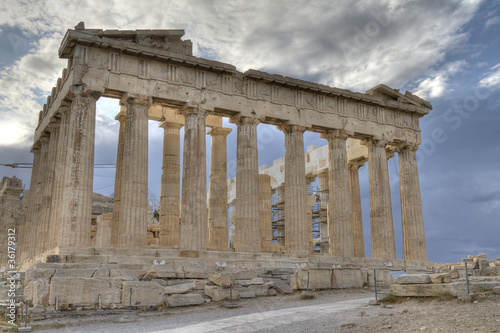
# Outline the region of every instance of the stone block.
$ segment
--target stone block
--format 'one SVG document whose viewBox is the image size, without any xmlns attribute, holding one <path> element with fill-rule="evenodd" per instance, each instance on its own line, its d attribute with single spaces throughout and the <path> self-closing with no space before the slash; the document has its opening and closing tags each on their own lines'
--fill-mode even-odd
<svg viewBox="0 0 500 333">
<path fill-rule="evenodd" d="M 184 294 L 188 292 L 192 291 L 196 289 L 196 284 L 194 283 L 186 283 L 182 284 L 178 284 L 178 285 L 164 287 L 164 293 L 167 294 Z"/>
<path fill-rule="evenodd" d="M 245 269 L 246 270 L 240 270 L 233 273 L 236 280 L 251 280 L 257 277 L 257 273 L 253 270 L 249 270 Z"/>
<path fill-rule="evenodd" d="M 199 251 L 181 251 L 180 254 L 181 257 L 190 258 L 199 258 Z"/>
<path fill-rule="evenodd" d="M 105 269 L 99 268 L 100 269 L 96 269 L 96 270 L 92 276 L 92 278 L 98 278 L 102 279 L 105 278 L 109 278 L 110 276 L 110 271 L 109 269 Z"/>
<path fill-rule="evenodd" d="M 130 288 L 132 288 L 132 306 L 155 306 L 160 305 L 164 303 L 164 289 L 165 288 L 154 282 L 148 281 L 123 281 L 122 306 L 128 306 L 130 301 Z"/>
<path fill-rule="evenodd" d="M 488 292 L 493 292 L 494 288 L 498 286 L 500 286 L 500 281 L 481 281 L 479 282 L 475 282 L 470 284 L 470 291 L 475 293 Z"/>
<path fill-rule="evenodd" d="M 217 301 L 228 300 L 230 299 L 230 293 L 231 293 L 229 288 L 224 288 L 217 286 L 206 286 L 204 290 L 204 293 L 214 301 L 217 302 Z M 232 299 L 235 300 L 239 300 L 240 297 L 239 292 L 237 289 L 233 288 L 232 293 Z"/>
<path fill-rule="evenodd" d="M 293 274 L 291 282 L 291 286 L 293 290 L 302 290 L 307 289 L 308 274 L 309 272 L 309 289 L 327 289 L 331 288 L 332 276 L 331 270 L 327 269 L 299 269 Z"/>
<path fill-rule="evenodd" d="M 429 284 L 393 284 L 390 289 L 392 294 L 396 296 L 403 297 L 427 297 L 440 296 L 447 295 L 456 296 L 456 292 L 454 286 L 451 284 Z"/>
<path fill-rule="evenodd" d="M 24 299 L 31 301 L 34 306 L 41 305 L 45 308 L 49 305 L 49 301 L 50 285 L 44 281 L 40 280 L 36 280 L 30 282 L 24 289 L 23 293 Z"/>
<path fill-rule="evenodd" d="M 74 277 L 87 278 L 91 278 L 95 272 L 97 270 L 93 268 L 91 269 L 56 269 L 56 271 L 52 278 L 65 278 Z"/>
<path fill-rule="evenodd" d="M 235 280 L 235 284 L 237 284 L 243 286 L 248 286 L 252 284 L 253 284 L 252 280 Z"/>
<path fill-rule="evenodd" d="M 99 295 L 101 295 L 101 304 L 106 305 L 115 303 L 117 304 L 121 303 L 121 290 L 122 282 L 118 279 L 105 279 L 83 278 L 58 278 L 54 277 L 51 281 L 50 289 L 49 304 L 54 306 L 55 302 L 55 298 L 58 297 L 59 304 L 72 304 L 79 305 L 98 304 Z"/>
<path fill-rule="evenodd" d="M 484 269 L 482 273 L 483 273 L 484 276 L 500 276 L 500 266 L 495 266 L 493 267 L 489 267 Z"/>
<path fill-rule="evenodd" d="M 255 294 L 253 291 L 241 291 L 239 292 L 240 298 L 255 298 L 256 295 Z"/>
<path fill-rule="evenodd" d="M 489 262 L 487 259 L 480 259 L 482 260 L 478 260 L 479 265 L 479 269 L 483 270 L 489 267 L 490 267 Z"/>
<path fill-rule="evenodd" d="M 493 293 L 499 295 L 500 295 L 500 286 L 497 286 L 493 288 Z"/>
<path fill-rule="evenodd" d="M 288 294 L 292 293 L 292 289 L 289 284 L 280 279 L 272 279 L 271 282 L 273 282 L 275 288 L 280 292 L 284 294 Z"/>
<path fill-rule="evenodd" d="M 186 264 L 179 266 L 175 268 L 176 276 L 177 278 L 194 279 L 204 279 L 208 278 L 208 268 L 206 263 L 202 262 L 196 262 L 194 263 Z"/>
<path fill-rule="evenodd" d="M 251 280 L 252 282 L 252 284 L 257 285 L 264 284 L 264 282 L 263 278 L 255 278 Z"/>
<path fill-rule="evenodd" d="M 198 281 L 194 281 L 196 288 L 196 290 L 204 290 L 204 288 L 208 283 L 209 282 L 204 280 L 200 280 Z"/>
<path fill-rule="evenodd" d="M 55 273 L 55 269 L 34 268 L 36 269 L 28 269 L 25 274 L 24 286 L 25 285 L 26 286 L 32 281 L 36 280 L 45 281 L 46 283 L 50 283 L 50 280 Z"/>
<path fill-rule="evenodd" d="M 209 276 L 210 281 L 219 286 L 228 287 L 232 284 L 234 285 L 235 283 L 235 279 L 233 274 L 231 273 L 227 273 L 224 272 L 220 273 L 208 273 L 208 278 Z"/>
<path fill-rule="evenodd" d="M 147 272 L 146 270 L 140 269 L 110 269 L 110 278 L 115 278 L 120 279 L 123 281 L 129 281 L 138 280 L 142 279 Z"/>
<path fill-rule="evenodd" d="M 449 274 L 450 274 L 450 278 L 453 279 L 458 279 L 459 277 L 459 271 L 456 269 L 452 269 L 454 270 L 451 270 Z"/>
<path fill-rule="evenodd" d="M 430 277 L 433 284 L 449 283 L 451 282 L 451 278 L 449 273 L 440 273 L 438 274 L 430 274 L 429 277 Z"/>
<path fill-rule="evenodd" d="M 167 304 L 171 307 L 176 307 L 187 306 L 204 304 L 205 300 L 202 295 L 198 294 L 176 294 L 167 298 Z"/>
<path fill-rule="evenodd" d="M 176 272 L 173 266 L 169 265 L 154 265 L 149 269 L 144 277 L 144 279 L 159 279 L 172 278 L 176 278 L 177 276 Z"/>
<path fill-rule="evenodd" d="M 402 275 L 397 278 L 394 282 L 394 284 L 428 284 L 432 283 L 430 276 L 426 274 L 408 274 L 406 275 Z"/>
<path fill-rule="evenodd" d="M 263 284 L 261 285 L 252 285 L 248 286 L 248 290 L 254 293 L 256 297 L 257 296 L 266 296 L 268 291 L 269 287 L 268 285 Z"/>
<path fill-rule="evenodd" d="M 332 288 L 344 289 L 345 288 L 359 288 L 363 287 L 363 286 L 366 281 L 365 277 L 362 271 L 358 269 L 341 269 L 337 268 L 332 270 L 332 274 L 331 283 Z"/>
</svg>

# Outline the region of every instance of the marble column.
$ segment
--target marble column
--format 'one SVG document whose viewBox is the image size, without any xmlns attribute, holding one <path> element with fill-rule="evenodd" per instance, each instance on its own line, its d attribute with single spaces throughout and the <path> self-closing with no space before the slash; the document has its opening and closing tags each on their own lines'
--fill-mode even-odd
<svg viewBox="0 0 500 333">
<path fill-rule="evenodd" d="M 125 125 L 123 154 L 123 161 L 121 173 L 120 203 L 119 214 L 118 243 L 119 247 L 145 247 L 147 244 L 147 231 L 149 206 L 148 201 L 148 112 L 151 105 L 151 98 L 144 96 L 133 96 L 127 95 L 122 98 L 121 102 L 127 109 Z"/>
<path fill-rule="evenodd" d="M 330 130 L 322 136 L 328 140 L 329 152 L 329 195 L 328 218 L 328 223 L 330 246 L 330 255 L 334 256 L 349 257 L 353 257 L 354 253 L 351 206 L 347 153 L 347 148 L 346 141 L 348 136 L 343 130 Z"/>
<path fill-rule="evenodd" d="M 365 162 L 349 162 L 349 179 L 351 199 L 352 223 L 353 234 L 354 252 L 354 257 L 365 257 L 364 241 L 363 228 L 362 213 L 361 200 L 359 178 L 359 168 L 363 166 Z"/>
<path fill-rule="evenodd" d="M 160 212 L 159 246 L 171 248 L 178 248 L 180 244 L 180 174 L 180 130 L 183 126 L 183 124 L 172 122 L 162 121 L 158 126 L 164 129 L 163 144 L 162 172 L 161 179 Z"/>
<path fill-rule="evenodd" d="M 70 116 L 70 107 L 66 105 L 59 108 L 60 116 L 60 122 L 59 135 L 57 145 L 57 151 L 55 165 L 55 172 L 56 176 L 54 181 L 53 192 L 53 199 L 51 205 L 51 212 L 50 217 L 52 230 L 50 233 L 50 244 L 49 248 L 53 248 L 60 245 L 61 216 L 62 216 L 63 199 L 64 179 L 66 163 L 66 158 L 68 143 L 68 131 Z"/>
<path fill-rule="evenodd" d="M 207 202 L 206 179 L 206 131 L 205 118 L 208 112 L 197 105 L 187 105 L 180 110 L 185 118 L 184 148 L 183 159 L 182 191 L 180 225 L 180 246 L 181 250 L 203 251 L 207 249 L 208 239 L 208 225 Z"/>
<path fill-rule="evenodd" d="M 405 145 L 398 150 L 399 154 L 400 188 L 401 200 L 402 221 L 404 252 L 404 259 L 409 260 L 427 261 L 427 256 L 422 206 L 418 172 L 417 159 L 416 153 L 418 149 L 418 145 L 415 144 L 411 145 Z"/>
<path fill-rule="evenodd" d="M 285 186 L 283 183 L 278 186 L 276 190 L 277 192 L 276 215 L 277 219 L 276 224 L 276 228 L 277 242 L 284 250 L 285 246 Z"/>
<path fill-rule="evenodd" d="M 307 207 L 308 223 L 309 247 L 309 253 L 313 253 L 314 251 L 313 227 L 313 213 L 312 209 L 317 197 L 317 193 L 309 190 L 310 185 L 316 180 L 316 177 L 306 177 L 307 199 Z"/>
<path fill-rule="evenodd" d="M 235 117 L 230 120 L 238 126 L 237 133 L 237 159 L 236 182 L 236 209 L 235 252 L 252 252 L 257 253 L 261 251 L 261 235 L 260 224 L 259 191 L 258 156 L 257 135 L 257 129 L 258 119 L 247 117 Z"/>
<path fill-rule="evenodd" d="M 307 200 L 307 192 L 305 172 L 305 159 L 303 135 L 305 127 L 290 125 L 284 125 L 279 128 L 285 133 L 285 250 L 287 254 L 305 255 L 310 253 L 310 247 L 309 242 L 310 238 L 309 231 L 310 231 L 307 211 L 308 207 Z"/>
<path fill-rule="evenodd" d="M 368 148 L 369 183 L 370 201 L 370 220 L 372 248 L 372 258 L 396 259 L 395 241 L 390 190 L 389 174 L 388 169 L 386 148 L 387 142 L 383 140 L 372 140 L 363 142 Z"/>
<path fill-rule="evenodd" d="M 259 194 L 260 208 L 261 248 L 261 252 L 270 253 L 273 249 L 273 242 L 272 219 L 272 204 L 271 199 L 272 193 L 270 176 L 265 174 L 259 174 Z"/>
<path fill-rule="evenodd" d="M 228 229 L 227 176 L 227 150 L 226 137 L 232 130 L 229 128 L 214 127 L 207 131 L 207 134 L 211 135 L 210 179 L 209 183 L 208 204 L 209 241 L 208 248 L 211 250 L 228 250 Z"/>
<path fill-rule="evenodd" d="M 235 236 L 236 224 L 236 201 L 234 200 L 229 203 L 229 231 L 229 248 L 234 249 L 235 240 L 236 234 Z"/>
<path fill-rule="evenodd" d="M 319 187 L 320 207 L 320 253 L 329 253 L 329 248 L 328 225 L 328 216 L 329 194 L 329 169 L 325 169 L 318 174 Z"/>
<path fill-rule="evenodd" d="M 28 201 L 27 207 L 28 207 L 25 220 L 25 225 L 23 238 L 24 240 L 22 245 L 23 249 L 23 260 L 28 259 L 34 256 L 35 251 L 34 246 L 34 239 L 36 235 L 34 214 L 35 205 L 35 201 L 36 185 L 38 181 L 37 179 L 39 175 L 41 159 L 41 154 L 40 143 L 36 142 L 31 151 L 34 155 L 33 160 L 33 164 L 29 191 L 24 191 L 29 193 L 22 199 Z"/>
<path fill-rule="evenodd" d="M 42 204 L 43 213 L 42 214 L 42 232 L 40 235 L 42 244 L 41 249 L 43 253 L 49 249 L 51 245 L 50 239 L 51 239 L 50 235 L 56 232 L 55 225 L 55 221 L 51 219 L 51 211 L 54 192 L 56 160 L 58 152 L 58 145 L 60 129 L 60 119 L 52 119 L 48 127 L 50 131 L 50 137 L 48 147 L 45 182 Z"/>
<path fill-rule="evenodd" d="M 94 153 L 96 106 L 100 94 L 96 92 L 84 92 L 76 91 L 71 103 L 71 109 L 69 113 L 69 125 L 68 123 L 65 169 L 63 177 L 63 200 L 61 216 L 59 245 L 65 247 L 85 247 L 90 246 L 90 240 L 92 205 L 93 183 Z M 75 86 L 75 90 L 80 89 Z"/>
<path fill-rule="evenodd" d="M 45 189 L 48 178 L 48 164 L 49 152 L 50 132 L 47 132 L 45 136 L 40 137 L 41 147 L 39 172 L 37 176 L 37 181 L 34 193 L 34 213 L 31 220 L 34 222 L 34 233 L 33 237 L 34 251 L 34 255 L 38 255 L 42 253 L 44 245 L 43 241 L 45 225 L 44 224 L 44 199 Z"/>
<path fill-rule="evenodd" d="M 111 235 L 110 244 L 113 248 L 119 245 L 120 212 L 121 193 L 123 165 L 123 158 L 125 139 L 126 117 L 126 106 L 122 105 L 120 113 L 114 118 L 120 123 L 118 139 L 117 152 L 115 175 L 115 180 L 113 202 L 113 214 L 111 222 Z"/>
</svg>

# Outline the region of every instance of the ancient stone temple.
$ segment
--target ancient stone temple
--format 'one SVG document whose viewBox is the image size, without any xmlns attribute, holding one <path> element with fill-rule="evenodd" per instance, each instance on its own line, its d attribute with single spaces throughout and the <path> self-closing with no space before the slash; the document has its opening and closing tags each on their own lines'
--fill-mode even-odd
<svg viewBox="0 0 500 333">
<path fill-rule="evenodd" d="M 217 259 L 241 267 L 239 260 L 256 260 L 266 267 L 297 269 L 298 263 L 333 268 L 349 262 L 358 268 L 366 264 L 363 247 L 358 170 L 367 160 L 369 170 L 371 238 L 373 265 L 391 262 L 390 266 L 426 268 L 427 259 L 416 155 L 421 140 L 419 119 L 431 110 L 431 104 L 408 92 L 404 93 L 380 84 L 363 94 L 254 70 L 240 72 L 232 65 L 192 56 L 192 41 L 182 40 L 183 30 L 144 30 L 128 31 L 87 29 L 81 24 L 66 33 L 59 49 L 59 57 L 69 60 L 40 114 L 32 148 L 34 156 L 30 191 L 38 194 L 28 197 L 26 222 L 19 243 L 20 254 L 28 269 L 35 260 L 76 262 L 82 256 L 94 256 L 93 262 L 133 263 L 132 256 L 172 258 L 203 261 L 203 265 L 214 265 Z M 108 240 L 98 242 L 109 246 L 92 248 L 90 230 L 92 203 L 96 102 L 101 96 L 120 99 L 121 109 L 116 118 L 120 123 L 113 209 Z M 155 120 L 164 131 L 158 245 L 147 247 L 148 200 L 148 120 Z M 259 174 L 257 140 L 259 123 L 274 125 L 284 133 L 286 150 L 283 162 L 283 179 L 278 185 L 272 175 Z M 328 237 L 327 248 L 318 255 L 312 255 L 312 236 L 307 188 L 311 174 L 320 179 L 320 185 L 329 192 L 324 237 Z M 399 153 L 402 215 L 405 260 L 396 260 L 395 242 L 387 161 L 395 152 Z M 304 134 L 307 130 L 319 133 L 328 141 L 326 162 L 312 171 L 305 167 Z M 228 117 L 237 127 L 237 156 L 236 179 L 229 183 L 229 192 L 235 191 L 228 205 L 226 138 L 231 129 L 222 127 L 222 117 Z M 284 242 L 280 245 L 273 242 L 271 223 L 271 192 L 279 186 L 284 204 Z M 206 134 L 211 136 L 208 190 L 206 175 Z M 228 207 L 231 213 L 231 248 L 228 248 Z M 180 151 L 180 128 L 184 130 L 184 151 Z M 182 153 L 183 157 L 181 184 L 180 157 Z"/>
</svg>

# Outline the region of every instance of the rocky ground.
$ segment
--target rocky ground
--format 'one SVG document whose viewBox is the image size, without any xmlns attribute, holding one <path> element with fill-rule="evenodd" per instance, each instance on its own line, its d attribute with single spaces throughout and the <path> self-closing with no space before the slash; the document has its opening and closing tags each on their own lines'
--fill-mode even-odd
<svg viewBox="0 0 500 333">
<path fill-rule="evenodd" d="M 354 310 L 341 311 L 337 314 L 325 316 L 314 320 L 306 320 L 265 330 L 252 330 L 252 332 L 284 332 L 288 333 L 317 332 L 476 332 L 500 332 L 500 295 L 481 294 L 474 303 L 461 302 L 454 298 L 397 299 L 393 302 L 375 306 L 362 305 Z M 316 292 L 314 299 L 303 299 L 299 293 L 291 295 L 282 295 L 242 300 L 239 308 L 227 309 L 222 302 L 214 302 L 201 306 L 181 308 L 166 308 L 155 311 L 137 312 L 137 315 L 131 315 L 125 312 L 92 312 L 67 314 L 63 316 L 56 316 L 30 323 L 34 328 L 46 332 L 148 332 L 171 328 L 173 332 L 182 332 L 181 327 L 229 317 L 261 312 L 357 299 L 373 298 L 373 291 L 355 289 Z"/>
</svg>

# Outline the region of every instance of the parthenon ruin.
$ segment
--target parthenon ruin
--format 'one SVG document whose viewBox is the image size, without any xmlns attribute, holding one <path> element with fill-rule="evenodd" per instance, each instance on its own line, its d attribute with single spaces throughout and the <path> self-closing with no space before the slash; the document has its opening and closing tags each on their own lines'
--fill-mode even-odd
<svg viewBox="0 0 500 333">
<path fill-rule="evenodd" d="M 271 180 L 259 174 L 257 142 L 257 123 L 276 125 L 284 133 L 286 150 L 280 181 L 273 179 L 274 187 L 282 185 L 284 204 L 284 253 L 294 255 L 311 255 L 312 231 L 308 220 L 307 175 L 319 176 L 320 186 L 329 191 L 327 223 L 328 255 L 342 257 L 364 257 L 361 216 L 357 170 L 368 160 L 369 175 L 372 258 L 395 259 L 396 255 L 387 159 L 397 152 L 399 156 L 402 219 L 405 260 L 427 261 L 416 154 L 420 140 L 419 118 L 431 111 L 431 104 L 408 92 L 404 94 L 381 84 L 363 93 L 359 93 L 250 69 L 242 74 L 232 65 L 192 56 L 192 41 L 182 40 L 183 30 L 144 30 L 128 31 L 88 29 L 81 24 L 66 33 L 59 50 L 59 56 L 69 61 L 41 112 L 32 147 L 34 158 L 30 188 L 25 195 L 28 209 L 19 244 L 23 261 L 56 248 L 90 248 L 90 228 L 93 180 L 96 101 L 102 96 L 120 99 L 121 111 L 115 118 L 120 122 L 112 222 L 109 246 L 119 248 L 144 248 L 147 240 L 148 120 L 156 120 L 164 131 L 161 185 L 159 248 L 193 251 L 280 252 L 273 247 L 270 213 Z M 226 136 L 232 130 L 222 127 L 222 117 L 228 117 L 237 127 L 237 163 L 235 180 L 229 181 L 231 210 L 234 214 L 233 249 L 228 248 L 228 194 Z M 306 169 L 303 135 L 305 131 L 318 132 L 328 141 L 327 159 L 313 171 Z M 206 134 L 211 135 L 210 183 L 207 192 L 206 165 Z M 183 126 L 185 132 L 181 184 L 180 173 L 180 130 Z"/>
</svg>

